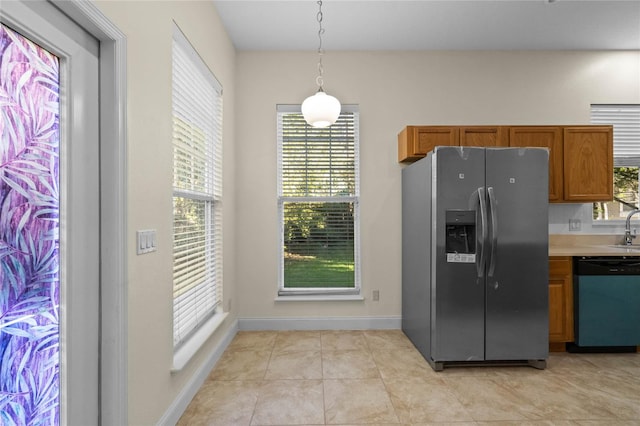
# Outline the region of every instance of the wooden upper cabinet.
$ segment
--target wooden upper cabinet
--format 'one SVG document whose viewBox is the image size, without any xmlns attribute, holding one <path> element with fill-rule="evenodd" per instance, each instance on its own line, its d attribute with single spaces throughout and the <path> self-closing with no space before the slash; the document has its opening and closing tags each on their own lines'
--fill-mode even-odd
<svg viewBox="0 0 640 426">
<path fill-rule="evenodd" d="M 491 147 L 504 147 L 508 146 L 508 133 L 504 127 L 500 126 L 477 126 L 473 127 L 460 127 L 459 130 L 460 146 Z"/>
<path fill-rule="evenodd" d="M 398 162 L 412 162 L 424 157 L 437 146 L 460 146 L 493 147 L 508 146 L 508 128 L 501 126 L 406 126 L 398 135 Z"/>
<path fill-rule="evenodd" d="M 549 148 L 549 202 L 558 202 L 563 201 L 563 161 L 562 138 L 562 128 L 557 126 L 513 126 L 509 128 L 509 135 L 508 139 L 510 147 L 542 147 Z"/>
<path fill-rule="evenodd" d="M 549 147 L 549 202 L 586 202 L 609 201 L 613 200 L 613 126 L 586 125 L 584 126 L 408 126 L 398 134 L 398 162 L 412 162 L 424 157 L 437 146 L 524 147 Z"/>
<path fill-rule="evenodd" d="M 613 200 L 613 131 L 612 126 L 570 126 L 563 129 L 564 200 L 568 201 L 577 202 L 608 201 Z"/>
<path fill-rule="evenodd" d="M 425 156 L 437 146 L 455 146 L 459 145 L 459 135 L 458 128 L 454 126 L 406 126 L 398 135 L 398 162 L 415 161 Z"/>
</svg>

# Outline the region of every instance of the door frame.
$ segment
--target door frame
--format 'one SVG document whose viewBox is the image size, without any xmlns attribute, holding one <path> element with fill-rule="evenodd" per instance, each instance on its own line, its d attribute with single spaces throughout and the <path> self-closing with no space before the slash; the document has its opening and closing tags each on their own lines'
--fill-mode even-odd
<svg viewBox="0 0 640 426">
<path fill-rule="evenodd" d="M 127 341 L 127 282 L 126 204 L 126 36 L 89 0 L 49 0 L 100 42 L 100 149 L 100 343 L 100 423 L 105 425 L 116 424 L 128 424 Z"/>
</svg>

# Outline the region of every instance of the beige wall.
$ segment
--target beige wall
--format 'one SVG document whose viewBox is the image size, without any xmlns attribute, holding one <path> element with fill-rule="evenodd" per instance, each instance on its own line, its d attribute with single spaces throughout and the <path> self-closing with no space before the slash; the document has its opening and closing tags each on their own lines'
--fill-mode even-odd
<svg viewBox="0 0 640 426">
<path fill-rule="evenodd" d="M 235 223 L 233 207 L 235 203 L 234 146 L 235 51 L 222 26 L 212 2 L 168 1 L 141 2 L 131 1 L 95 2 L 99 8 L 127 37 L 127 163 L 128 281 L 128 383 L 129 423 L 133 425 L 155 425 L 232 323 L 236 315 L 233 310 L 222 327 L 181 373 L 171 374 L 173 354 L 172 329 L 172 238 L 171 54 L 173 21 L 179 26 L 224 87 L 224 202 L 224 295 L 226 302 L 234 295 Z M 158 229 L 158 252 L 137 256 L 135 249 L 135 232 L 139 229 Z"/>
<path fill-rule="evenodd" d="M 516 124 L 588 123 L 589 103 L 640 103 L 640 53 L 548 52 L 527 53 L 517 52 L 328 52 L 324 59 L 326 90 L 344 102 L 360 105 L 361 166 L 362 280 L 365 302 L 273 302 L 277 291 L 278 237 L 276 194 L 276 165 L 275 106 L 279 103 L 298 103 L 315 91 L 316 56 L 312 53 L 235 53 L 212 3 L 207 1 L 99 1 L 95 4 L 127 35 L 128 205 L 128 321 L 129 424 L 136 425 L 156 424 L 237 318 L 400 317 L 400 167 L 396 162 L 396 134 L 406 124 Z M 224 87 L 224 307 L 233 306 L 227 321 L 181 373 L 172 374 L 171 231 L 171 46 L 172 20 L 176 21 Z M 135 229 L 158 229 L 158 252 L 140 256 L 135 255 Z M 380 290 L 380 302 L 372 302 L 369 297 L 373 289 Z"/>
<path fill-rule="evenodd" d="M 362 287 L 366 300 L 362 302 L 275 302 L 278 271 L 278 238 L 276 192 L 276 104 L 298 103 L 315 91 L 316 56 L 312 53 L 239 52 L 237 58 L 237 86 L 238 124 L 236 134 L 237 160 L 237 212 L 238 292 L 241 296 L 239 318 L 399 317 L 401 313 L 401 197 L 401 167 L 396 161 L 396 135 L 407 124 L 588 124 L 590 103 L 640 103 L 640 52 L 327 52 L 324 58 L 325 90 L 345 103 L 360 105 L 360 120 Z M 373 289 L 380 290 L 380 302 L 371 301 L 370 296 Z"/>
</svg>

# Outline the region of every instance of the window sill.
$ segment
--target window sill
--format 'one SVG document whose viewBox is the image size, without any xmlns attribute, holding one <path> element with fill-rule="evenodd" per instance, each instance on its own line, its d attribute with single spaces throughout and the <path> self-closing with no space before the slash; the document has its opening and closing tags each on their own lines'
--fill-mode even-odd
<svg viewBox="0 0 640 426">
<path fill-rule="evenodd" d="M 191 359 L 227 317 L 228 313 L 224 312 L 216 313 L 206 322 L 199 327 L 195 332 L 179 349 L 174 352 L 173 361 L 171 372 L 174 373 L 179 372 Z"/>
<path fill-rule="evenodd" d="M 301 302 L 334 301 L 364 301 L 364 297 L 361 295 L 279 295 L 273 300 L 276 302 Z"/>
</svg>

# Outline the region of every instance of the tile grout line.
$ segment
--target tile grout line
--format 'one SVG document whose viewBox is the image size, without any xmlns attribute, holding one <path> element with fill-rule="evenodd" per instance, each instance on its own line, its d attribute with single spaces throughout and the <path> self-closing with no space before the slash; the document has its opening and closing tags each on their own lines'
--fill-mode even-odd
<svg viewBox="0 0 640 426">
<path fill-rule="evenodd" d="M 322 387 L 322 398 L 323 406 L 322 404 L 323 414 L 323 422 L 325 426 L 327 424 L 326 401 L 325 379 L 324 368 L 324 349 L 322 341 L 322 336 L 324 332 L 320 331 L 320 365 L 321 369 Z"/>
<path fill-rule="evenodd" d="M 276 345 L 279 332 L 276 332 L 276 336 L 275 336 L 273 344 L 269 353 L 269 357 L 267 361 L 264 373 L 262 378 L 260 381 L 260 385 L 258 395 L 255 402 L 252 412 L 251 418 L 248 426 L 252 425 L 254 417 L 255 417 L 258 404 L 261 398 L 264 391 L 265 383 L 267 380 L 267 374 L 272 357 L 275 350 Z"/>
</svg>

